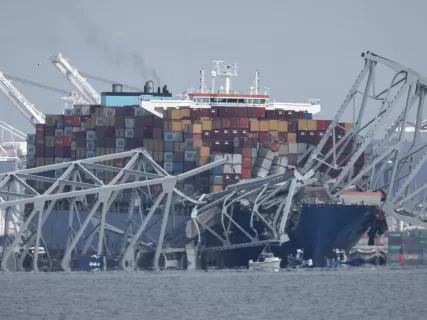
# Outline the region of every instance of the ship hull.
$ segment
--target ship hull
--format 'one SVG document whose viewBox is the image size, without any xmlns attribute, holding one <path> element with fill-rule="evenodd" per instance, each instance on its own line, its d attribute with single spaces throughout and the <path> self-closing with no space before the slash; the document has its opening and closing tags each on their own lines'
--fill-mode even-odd
<svg viewBox="0 0 427 320">
<path fill-rule="evenodd" d="M 288 233 L 290 240 L 282 245 L 271 247 L 276 256 L 282 259 L 282 267 L 286 264 L 287 256 L 295 253 L 298 248 L 304 250 L 304 259 L 312 259 L 315 266 L 323 266 L 325 257 L 331 258 L 334 248 L 348 250 L 353 247 L 370 227 L 375 214 L 376 206 L 336 205 L 302 205 L 300 211 L 298 220 L 294 227 Z M 64 252 L 67 236 L 68 213 L 64 211 L 53 211 L 43 227 L 43 233 L 49 250 L 55 252 Z M 225 266 L 232 267 L 246 265 L 250 259 L 255 260 L 263 249 L 263 247 L 254 247 L 234 250 L 225 253 Z M 147 227 L 147 235 L 143 236 L 143 241 L 150 242 L 159 237 L 162 220 L 162 215 L 155 215 Z M 123 230 L 125 227 L 127 214 L 111 212 L 106 215 L 106 223 Z M 186 216 L 169 217 L 166 234 L 170 234 L 182 227 L 191 218 Z M 122 244 L 122 235 L 106 231 L 108 238 L 107 242 L 111 252 L 118 252 Z M 248 233 L 254 233 L 249 227 L 249 214 L 241 214 L 238 222 L 241 226 L 246 224 Z M 83 239 L 77 243 L 77 251 L 82 250 L 85 243 Z M 248 241 L 243 237 L 235 238 L 233 242 Z M 95 240 L 88 252 L 93 252 L 97 244 Z M 258 235 L 262 233 L 263 226 L 259 224 L 257 228 Z M 80 213 L 80 221 L 86 218 L 86 213 Z M 74 220 L 74 228 L 78 230 L 78 221 Z"/>
<path fill-rule="evenodd" d="M 324 266 L 325 257 L 329 258 L 333 258 L 333 249 L 338 249 L 347 251 L 353 247 L 370 227 L 374 218 L 377 209 L 376 206 L 356 205 L 340 205 L 336 204 L 312 205 L 301 205 L 300 216 L 296 226 L 288 233 L 291 241 L 293 250 L 300 249 L 304 249 L 304 259 L 313 259 L 314 266 Z M 295 254 L 294 250 L 291 254 Z M 286 251 L 281 254 L 286 254 Z"/>
</svg>

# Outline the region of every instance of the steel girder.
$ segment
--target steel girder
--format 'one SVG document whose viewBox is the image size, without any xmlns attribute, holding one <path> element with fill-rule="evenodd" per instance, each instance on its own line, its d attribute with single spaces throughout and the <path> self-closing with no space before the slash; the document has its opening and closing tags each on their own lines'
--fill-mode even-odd
<svg viewBox="0 0 427 320">
<path fill-rule="evenodd" d="M 23 223 L 9 242 L 4 243 L 1 265 L 3 271 L 23 270 L 23 263 L 31 246 L 35 248 L 32 261 L 33 270 L 38 271 L 39 246 L 47 247 L 42 230 L 43 225 L 61 200 L 68 199 L 69 209 L 68 230 L 62 230 L 68 233 L 65 253 L 61 261 L 62 270 L 71 270 L 72 255 L 76 250 L 76 246 L 79 240 L 86 240 L 82 253 L 86 253 L 97 237 L 95 248 L 99 256 L 107 249 L 105 233 L 107 231 L 122 235 L 123 239 L 120 255 L 120 266 L 125 270 L 133 270 L 136 266 L 137 246 L 147 246 L 155 252 L 154 267 L 159 270 L 159 257 L 163 253 L 165 233 L 169 212 L 175 210 L 176 203 L 181 204 L 182 200 L 193 205 L 204 204 L 185 195 L 175 188 L 176 183 L 226 162 L 225 158 L 176 176 L 169 175 L 165 170 L 155 163 L 145 149 L 140 148 L 131 151 L 69 162 L 50 165 L 0 174 L 0 209 L 17 212 L 24 218 Z M 132 189 L 132 199 L 128 206 L 129 210 L 125 230 L 120 229 L 108 224 L 106 218 L 114 202 L 124 189 Z M 150 244 L 141 243 L 140 238 L 144 233 L 150 220 L 155 212 L 159 212 L 162 219 L 159 238 Z M 30 181 L 41 181 L 51 186 L 41 194 L 31 186 Z M 101 171 L 113 173 L 114 178 L 108 183 L 104 183 L 96 174 Z M 115 160 L 126 160 L 127 164 L 121 168 L 111 165 L 104 165 Z M 151 209 L 143 209 L 141 205 L 143 195 L 151 200 Z M 43 174 L 53 170 L 59 173 L 57 178 L 50 178 Z M 82 222 L 79 216 L 80 211 L 88 211 L 86 218 Z M 159 186 L 158 191 L 154 194 L 149 186 Z M 73 228 L 75 218 L 79 224 L 78 231 Z M 135 216 L 140 217 L 141 221 L 139 225 L 135 221 Z M 48 253 L 49 266 L 52 266 L 52 259 Z M 20 189 L 10 187 L 16 184 L 20 184 Z M 137 224 L 137 231 L 133 232 L 132 227 Z M 30 206 L 31 210 L 24 211 L 25 206 Z M 92 204 L 88 199 L 89 195 L 93 197 Z M 6 213 L 6 219 L 10 219 L 10 215 Z M 18 259 L 16 253 L 22 251 Z M 165 197 L 167 202 L 161 203 Z M 171 199 L 182 199 L 176 201 Z"/>
<path fill-rule="evenodd" d="M 426 131 L 423 119 L 424 103 L 427 90 L 427 78 L 409 68 L 368 51 L 362 55 L 365 61 L 365 65 L 325 134 L 317 146 L 309 150 L 299 161 L 303 173 L 310 169 L 317 171 L 322 167 L 327 168 L 319 176 L 326 181 L 331 178 L 331 171 L 336 173 L 330 184 L 331 195 L 336 197 L 351 185 L 357 185 L 368 191 L 382 189 L 388 195 L 382 206 L 383 211 L 396 219 L 427 228 L 427 221 L 424 216 L 427 205 L 422 201 L 426 195 L 427 183 L 417 183 L 416 179 L 427 160 L 427 144 L 421 133 Z M 338 141 L 336 132 L 342 129 L 341 122 L 347 122 L 352 115 L 353 128 L 347 130 Z M 353 175 L 354 165 L 360 162 L 360 157 L 364 157 L 364 163 L 359 173 Z M 410 138 L 405 133 L 408 127 L 414 127 Z M 388 82 L 378 81 L 389 78 Z M 371 147 L 375 142 L 376 148 Z M 326 161 L 332 157 L 333 161 Z"/>
</svg>

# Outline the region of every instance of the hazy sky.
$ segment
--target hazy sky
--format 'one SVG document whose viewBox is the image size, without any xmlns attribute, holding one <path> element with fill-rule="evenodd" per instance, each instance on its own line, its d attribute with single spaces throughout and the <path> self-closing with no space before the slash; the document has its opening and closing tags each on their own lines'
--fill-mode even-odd
<svg viewBox="0 0 427 320">
<path fill-rule="evenodd" d="M 171 90 L 182 91 L 190 87 L 199 87 L 199 69 L 211 70 L 213 59 L 239 63 L 240 76 L 234 88 L 247 90 L 252 84 L 255 70 L 260 71 L 261 85 L 270 88 L 272 97 L 278 101 L 304 102 L 309 98 L 320 98 L 323 110 L 319 118 L 330 118 L 334 116 L 363 66 L 362 51 L 369 50 L 406 65 L 427 75 L 427 48 L 425 39 L 427 2 L 423 0 L 360 0 L 356 1 L 336 0 L 265 1 L 241 0 L 216 1 L 176 0 L 149 1 L 133 0 L 76 0 L 70 1 L 45 0 L 41 1 L 4 1 L 0 11 L 0 44 L 0 71 L 60 88 L 74 90 L 72 86 L 48 60 L 49 55 L 62 52 L 80 71 L 140 87 L 150 78 L 156 79 L 156 74 Z M 47 113 L 60 113 L 63 106 L 61 95 L 16 83 L 19 90 L 41 111 Z M 12 104 L 0 92 L 1 119 L 26 133 L 33 130 L 26 120 Z M 89 80 L 97 91 L 110 91 L 110 85 Z"/>
</svg>

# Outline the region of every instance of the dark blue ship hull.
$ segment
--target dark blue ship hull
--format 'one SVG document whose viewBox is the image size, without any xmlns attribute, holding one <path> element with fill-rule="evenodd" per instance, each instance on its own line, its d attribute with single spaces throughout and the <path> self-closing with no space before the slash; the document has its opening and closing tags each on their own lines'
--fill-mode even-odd
<svg viewBox="0 0 427 320">
<path fill-rule="evenodd" d="M 348 250 L 355 245 L 371 226 L 377 210 L 377 206 L 325 204 L 327 205 L 302 205 L 299 219 L 295 227 L 288 233 L 294 250 L 299 248 L 304 250 L 304 259 L 311 258 L 316 266 L 323 266 L 325 257 L 332 258 L 333 253 L 333 249 Z"/>
</svg>

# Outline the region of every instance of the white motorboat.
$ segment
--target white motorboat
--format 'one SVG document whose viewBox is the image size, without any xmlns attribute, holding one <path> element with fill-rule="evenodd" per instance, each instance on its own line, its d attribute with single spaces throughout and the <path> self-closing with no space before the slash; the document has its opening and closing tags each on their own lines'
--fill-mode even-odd
<svg viewBox="0 0 427 320">
<path fill-rule="evenodd" d="M 281 259 L 277 257 L 275 257 L 273 253 L 269 252 L 265 252 L 263 251 L 260 255 L 257 261 L 249 260 L 249 268 L 250 270 L 254 269 L 258 270 L 279 271 L 280 267 Z"/>
</svg>

